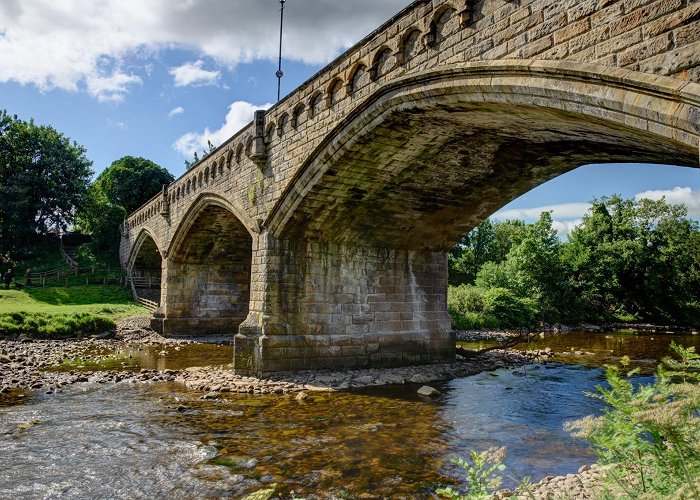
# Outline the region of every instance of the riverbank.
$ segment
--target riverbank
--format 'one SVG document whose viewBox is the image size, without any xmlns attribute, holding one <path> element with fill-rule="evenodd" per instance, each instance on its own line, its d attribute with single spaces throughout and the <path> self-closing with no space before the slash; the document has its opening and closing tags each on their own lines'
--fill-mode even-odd
<svg viewBox="0 0 700 500">
<path fill-rule="evenodd" d="M 348 390 L 392 384 L 421 384 L 471 375 L 500 368 L 521 366 L 538 357 L 538 353 L 523 353 L 507 350 L 497 350 L 449 363 L 381 369 L 363 369 L 339 371 L 307 371 L 278 375 L 263 379 L 233 375 L 230 365 L 216 366 L 194 366 L 182 369 L 136 369 L 131 361 L 133 356 L 120 356 L 120 352 L 139 350 L 147 346 L 162 346 L 162 355 L 166 356 L 170 349 L 182 349 L 184 345 L 201 343 L 204 339 L 186 340 L 165 338 L 150 329 L 148 316 L 127 318 L 117 321 L 117 331 L 97 337 L 59 340 L 38 340 L 27 337 L 0 341 L 0 393 L 7 393 L 19 389 L 41 390 L 47 393 L 59 392 L 67 385 L 83 382 L 108 383 L 179 382 L 191 389 L 206 392 L 203 397 L 214 398 L 223 393 L 284 394 L 291 392 Z"/>
</svg>

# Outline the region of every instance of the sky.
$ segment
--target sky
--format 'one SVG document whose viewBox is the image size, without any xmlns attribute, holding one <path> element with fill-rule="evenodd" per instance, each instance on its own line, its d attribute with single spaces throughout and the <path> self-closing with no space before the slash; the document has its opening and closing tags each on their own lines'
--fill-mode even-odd
<svg viewBox="0 0 700 500">
<path fill-rule="evenodd" d="M 266 108 L 276 101 L 280 2 L 276 0 L 0 0 L 0 108 L 23 119 L 51 126 L 85 147 L 96 174 L 124 155 L 145 157 L 166 168 L 177 177 L 184 172 L 184 161 L 211 142 L 218 145 L 252 120 L 254 110 Z M 700 169 L 644 165 L 587 165 L 542 185 L 504 207 L 493 217 L 535 220 L 543 209 L 550 210 L 562 235 L 580 221 L 592 198 L 616 193 L 628 198 L 644 196 L 686 204 L 692 217 L 700 220 Z M 282 97 L 289 93 L 342 52 L 409 4 L 410 0 L 286 0 L 284 16 Z"/>
</svg>

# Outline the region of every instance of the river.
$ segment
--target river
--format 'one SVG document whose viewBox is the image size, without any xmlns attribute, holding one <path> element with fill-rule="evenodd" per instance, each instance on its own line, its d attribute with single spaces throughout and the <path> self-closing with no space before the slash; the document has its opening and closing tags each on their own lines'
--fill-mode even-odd
<svg viewBox="0 0 700 500">
<path fill-rule="evenodd" d="M 570 473 L 594 459 L 585 441 L 572 438 L 562 430 L 562 423 L 600 410 L 598 401 L 583 395 L 605 381 L 600 364 L 618 361 L 616 357 L 627 354 L 648 371 L 666 351 L 670 340 L 700 347 L 699 335 L 678 335 L 571 332 L 539 339 L 535 348 L 552 347 L 555 351 L 572 352 L 552 362 L 490 372 L 433 385 L 443 394 L 431 400 L 416 395 L 417 386 L 409 385 L 351 392 L 315 393 L 298 402 L 293 395 L 263 396 L 227 394 L 225 399 L 203 400 L 198 393 L 172 383 L 136 384 L 77 384 L 57 394 L 30 393 L 24 397 L 5 397 L 0 404 L 0 498 L 147 498 L 240 497 L 274 483 L 283 497 L 329 498 L 390 497 L 425 498 L 439 485 L 461 483 L 463 474 L 449 459 L 494 446 L 507 447 L 506 474 L 518 478 L 529 475 L 535 482 L 544 476 Z M 206 348 L 197 353 L 185 346 L 179 354 L 169 357 L 173 366 L 197 365 L 213 358 Z M 157 353 L 145 350 L 139 353 L 140 365 L 156 364 Z"/>
</svg>

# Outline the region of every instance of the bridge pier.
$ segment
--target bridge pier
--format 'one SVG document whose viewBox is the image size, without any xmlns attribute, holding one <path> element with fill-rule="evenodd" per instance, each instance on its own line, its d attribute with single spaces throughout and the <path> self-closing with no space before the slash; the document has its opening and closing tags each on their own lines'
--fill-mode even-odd
<svg viewBox="0 0 700 500">
<path fill-rule="evenodd" d="M 389 249 L 306 241 L 278 240 L 268 235 L 260 235 L 253 257 L 254 263 L 251 282 L 251 310 L 234 339 L 234 367 L 237 373 L 259 375 L 272 372 L 305 369 L 387 366 L 440 362 L 455 359 L 455 343 L 446 306 L 447 255 L 440 252 Z"/>
</svg>

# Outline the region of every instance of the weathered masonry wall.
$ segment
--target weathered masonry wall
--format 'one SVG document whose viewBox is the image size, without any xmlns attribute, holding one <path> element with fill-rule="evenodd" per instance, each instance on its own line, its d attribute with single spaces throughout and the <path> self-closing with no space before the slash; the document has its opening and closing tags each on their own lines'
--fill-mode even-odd
<svg viewBox="0 0 700 500">
<path fill-rule="evenodd" d="M 340 246 L 327 243 L 294 242 L 269 239 L 256 251 L 256 260 L 265 259 L 265 268 L 253 278 L 253 296 L 266 297 L 262 314 L 252 318 L 250 328 L 241 328 L 242 332 L 253 333 L 254 343 L 241 334 L 236 338 L 235 355 L 237 370 L 257 371 L 257 366 L 265 366 L 266 372 L 316 367 L 391 366 L 442 361 L 454 358 L 455 346 L 450 330 L 446 301 L 447 277 L 447 259 L 443 253 L 406 251 L 375 248 Z M 258 350 L 257 336 L 261 333 L 265 337 Z"/>
<path fill-rule="evenodd" d="M 132 268 L 145 233 L 151 236 L 162 257 L 161 304 L 156 321 L 168 335 L 235 333 L 236 370 L 259 373 L 287 369 L 439 361 L 455 356 L 445 301 L 446 271 L 444 249 L 512 197 L 570 169 L 591 161 L 663 161 L 697 167 L 700 142 L 700 0 L 417 0 L 359 42 L 270 109 L 256 113 L 250 123 L 124 221 L 120 251 L 121 263 Z M 226 242 L 215 239 L 226 232 Z"/>
</svg>

